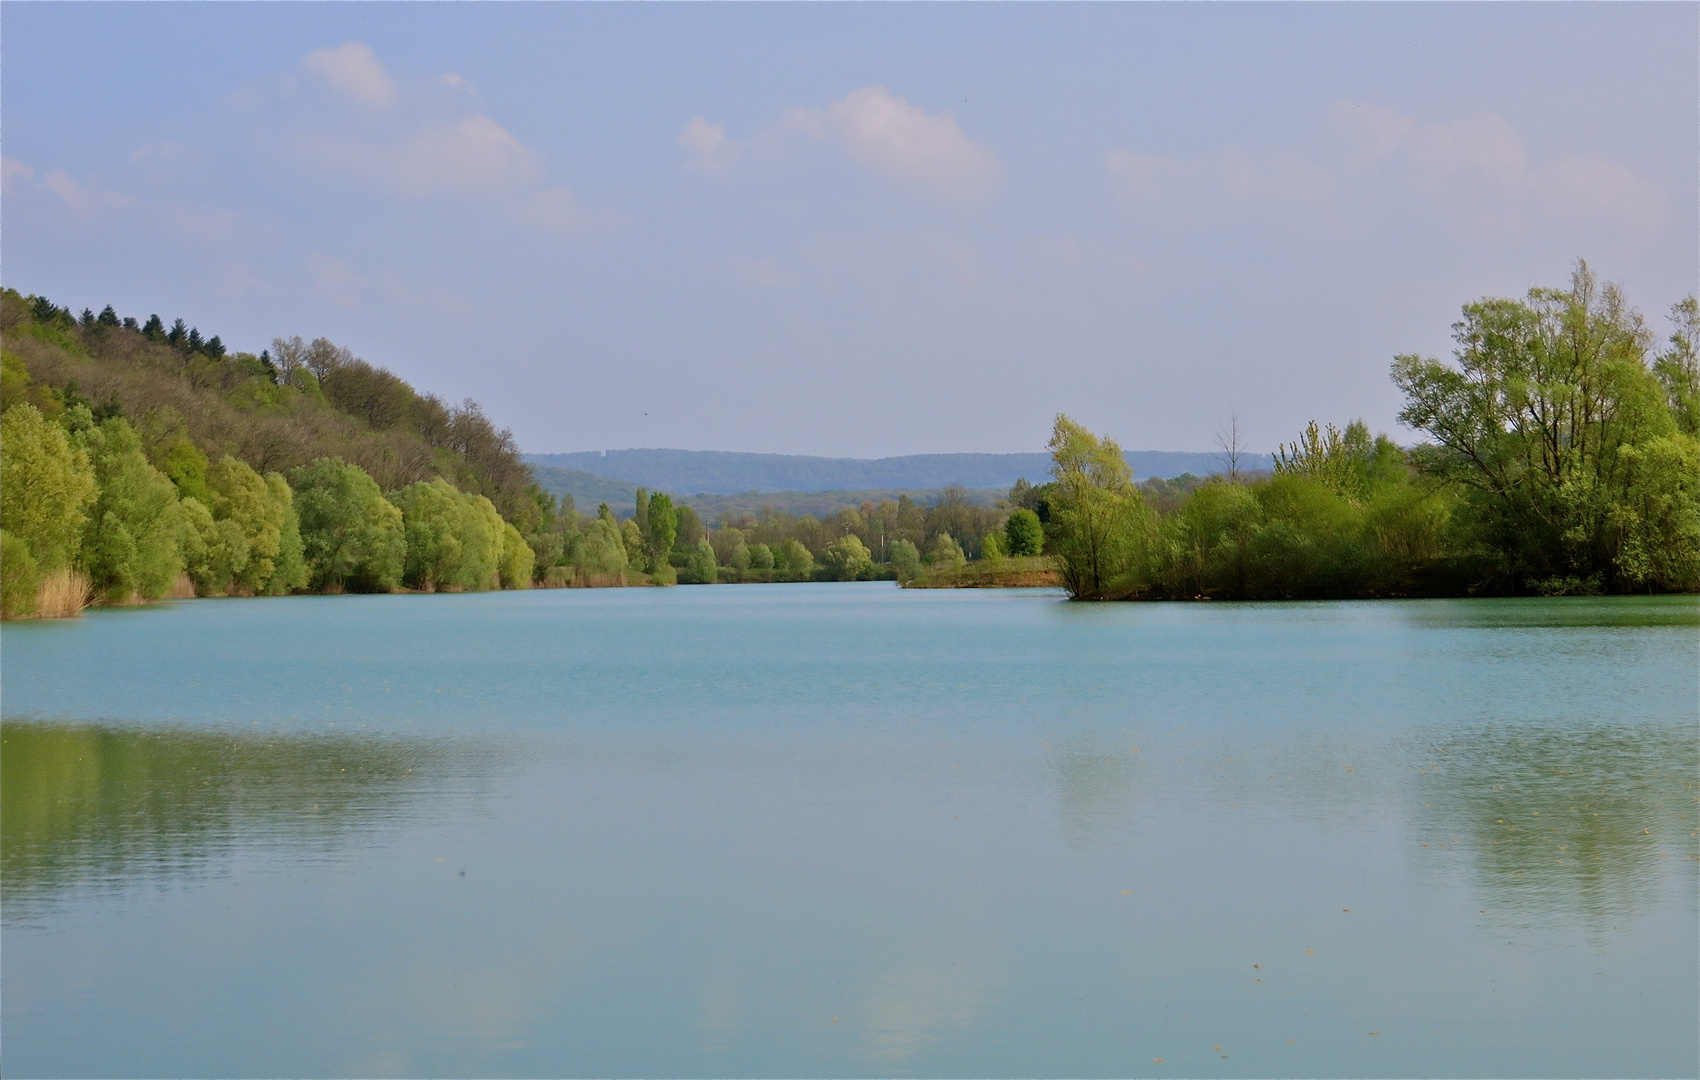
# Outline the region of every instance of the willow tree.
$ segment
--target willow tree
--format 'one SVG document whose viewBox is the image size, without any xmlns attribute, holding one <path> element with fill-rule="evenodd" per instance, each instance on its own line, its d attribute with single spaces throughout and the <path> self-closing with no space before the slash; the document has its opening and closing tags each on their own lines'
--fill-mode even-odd
<svg viewBox="0 0 1700 1080">
<path fill-rule="evenodd" d="M 1074 599 L 1107 599 L 1131 596 L 1144 587 L 1145 562 L 1156 534 L 1157 520 L 1133 484 L 1130 468 L 1116 440 L 1098 437 L 1063 414 L 1057 415 L 1049 446 L 1056 485 L 1049 506 L 1053 550 L 1066 588 Z"/>
<path fill-rule="evenodd" d="M 1524 300 L 1485 299 L 1466 306 L 1453 332 L 1458 345 L 1453 365 L 1414 355 L 1399 356 L 1393 366 L 1393 379 L 1407 397 L 1400 421 L 1431 435 L 1437 443 L 1414 456 L 1419 469 L 1464 486 L 1478 539 L 1496 558 L 1504 586 L 1545 592 L 1641 589 L 1689 589 L 1700 585 L 1700 487 L 1695 440 L 1679 423 L 1680 388 L 1660 379 L 1647 361 L 1651 335 L 1615 285 L 1600 285 L 1585 263 L 1578 262 L 1568 289 L 1533 288 Z"/>
<path fill-rule="evenodd" d="M 408 553 L 402 511 L 385 499 L 376 482 L 361 468 L 337 458 L 322 458 L 291 473 L 301 533 L 313 588 L 330 591 L 389 592 L 400 585 Z"/>
</svg>

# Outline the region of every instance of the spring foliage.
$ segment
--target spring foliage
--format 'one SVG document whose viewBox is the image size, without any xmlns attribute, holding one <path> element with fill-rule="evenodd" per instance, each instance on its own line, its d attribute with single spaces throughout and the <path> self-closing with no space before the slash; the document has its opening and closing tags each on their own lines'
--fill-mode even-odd
<svg viewBox="0 0 1700 1080">
<path fill-rule="evenodd" d="M 1652 337 L 1615 287 L 1601 286 L 1580 262 L 1568 289 L 1533 289 L 1524 300 L 1488 299 L 1464 307 L 1453 363 L 1407 355 L 1395 359 L 1392 378 L 1407 397 L 1401 420 L 1434 439 L 1408 451 L 1356 421 L 1343 429 L 1314 423 L 1274 456 L 1272 475 L 1236 482 L 1216 477 L 1185 492 L 1161 513 L 1129 482 L 1117 446 L 1059 415 L 1051 442 L 1054 482 L 1034 491 L 1047 540 L 1071 595 L 1081 599 L 1215 597 L 1260 598 L 1660 591 L 1700 590 L 1700 447 L 1694 431 L 1696 307 L 1691 299 L 1673 310 L 1677 330 L 1663 351 L 1650 356 Z"/>
</svg>

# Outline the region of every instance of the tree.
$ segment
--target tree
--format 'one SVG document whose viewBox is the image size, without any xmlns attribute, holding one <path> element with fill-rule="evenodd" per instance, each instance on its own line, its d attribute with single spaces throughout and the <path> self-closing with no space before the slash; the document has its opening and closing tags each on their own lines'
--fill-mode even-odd
<svg viewBox="0 0 1700 1080">
<path fill-rule="evenodd" d="M 12 619 L 29 617 L 35 614 L 37 593 L 41 582 L 40 570 L 26 543 L 22 539 L 0 529 L 0 618 Z"/>
<path fill-rule="evenodd" d="M 601 515 L 594 521 L 584 535 L 577 564 L 583 584 L 612 584 L 624 582 L 624 572 L 628 565 L 627 551 L 611 513 Z"/>
<path fill-rule="evenodd" d="M 669 495 L 657 491 L 650 496 L 647 508 L 644 542 L 648 569 L 655 570 L 666 564 L 678 535 L 678 517 Z"/>
<path fill-rule="evenodd" d="M 687 550 L 693 549 L 697 543 L 705 538 L 706 532 L 700 518 L 694 509 L 687 505 L 681 505 L 676 508 L 676 524 L 677 536 L 674 544 L 679 548 Z"/>
<path fill-rule="evenodd" d="M 919 551 L 913 543 L 906 539 L 900 539 L 893 542 L 890 547 L 892 565 L 896 572 L 900 582 L 907 583 L 920 575 L 921 559 Z"/>
<path fill-rule="evenodd" d="M 209 470 L 208 485 L 215 501 L 211 509 L 215 519 L 233 521 L 240 528 L 248 546 L 248 561 L 235 575 L 233 590 L 252 595 L 278 594 L 306 587 L 308 575 L 291 491 L 282 476 L 273 472 L 263 477 L 245 463 L 227 455 Z"/>
<path fill-rule="evenodd" d="M 88 510 L 98 495 L 96 479 L 85 448 L 74 445 L 63 427 L 46 419 L 35 407 L 26 403 L 9 407 L 0 418 L 0 520 L 9 534 L 26 545 L 39 571 L 47 573 L 69 566 L 79 553 Z"/>
<path fill-rule="evenodd" d="M 749 565 L 751 569 L 764 572 L 774 569 L 776 560 L 774 553 L 769 545 L 762 543 L 748 545 Z"/>
<path fill-rule="evenodd" d="M 81 561 L 95 590 L 109 603 L 123 603 L 134 597 L 150 602 L 170 593 L 184 567 L 181 546 L 182 525 L 176 489 L 168 477 L 148 463 L 138 435 L 124 418 L 115 417 L 80 431 L 77 438 L 87 449 L 99 489 L 83 536 Z M 74 411 L 89 415 L 80 405 Z"/>
<path fill-rule="evenodd" d="M 1006 521 L 1004 533 L 1004 551 L 1012 557 L 1027 557 L 1041 554 L 1043 546 L 1043 528 L 1036 514 L 1030 508 L 1016 509 Z"/>
<path fill-rule="evenodd" d="M 872 567 L 871 553 L 858 537 L 850 533 L 827 545 L 822 554 L 822 564 L 836 580 L 845 581 L 855 580 Z"/>
<path fill-rule="evenodd" d="M 513 524 L 503 521 L 502 528 L 498 575 L 502 588 L 519 589 L 529 588 L 532 582 L 534 566 L 534 556 L 530 547 Z"/>
<path fill-rule="evenodd" d="M 800 579 L 805 579 L 813 573 L 814 561 L 810 552 L 799 540 L 789 539 L 774 555 L 775 566 Z"/>
<path fill-rule="evenodd" d="M 1400 421 L 1431 435 L 1438 444 L 1419 451 L 1414 462 L 1429 476 L 1463 486 L 1477 540 L 1494 555 L 1503 587 L 1541 591 L 1618 590 L 1641 582 L 1638 555 L 1649 541 L 1632 539 L 1649 524 L 1636 505 L 1636 490 L 1667 456 L 1654 449 L 1661 439 L 1693 439 L 1680 431 L 1669 388 L 1647 365 L 1648 332 L 1614 285 L 1601 286 L 1584 262 L 1578 262 L 1569 289 L 1532 288 L 1525 300 L 1486 299 L 1465 306 L 1463 319 L 1454 326 L 1455 365 L 1413 355 L 1399 356 L 1393 364 L 1393 379 L 1407 397 Z M 1680 483 L 1669 491 L 1683 511 L 1665 519 L 1677 523 L 1696 510 Z M 1673 534 L 1651 542 L 1682 547 L 1681 537 Z M 1641 587 L 1671 587 L 1668 578 Z"/>
<path fill-rule="evenodd" d="M 184 497 L 179 505 L 182 530 L 180 542 L 186 568 L 198 596 L 223 595 L 229 591 L 236 576 L 245 569 L 249 556 L 248 541 L 240 526 L 232 520 L 215 520 L 210 510 L 196 498 Z"/>
<path fill-rule="evenodd" d="M 1237 412 L 1231 412 L 1228 420 L 1217 428 L 1215 438 L 1228 480 L 1233 483 L 1239 482 L 1242 462 L 1247 453 L 1238 420 Z"/>
<path fill-rule="evenodd" d="M 1130 595 L 1142 585 L 1140 560 L 1155 537 L 1156 519 L 1131 483 L 1131 472 L 1118 444 L 1110 438 L 1100 439 L 1061 413 L 1057 416 L 1050 442 L 1056 486 L 1049 502 L 1056 554 L 1065 586 L 1075 599 L 1102 599 Z"/>
<path fill-rule="evenodd" d="M 1691 296 L 1672 306 L 1669 317 L 1676 327 L 1669 339 L 1667 348 L 1653 360 L 1653 371 L 1666 391 L 1668 404 L 1676 420 L 1679 430 L 1690 437 L 1700 437 L 1700 302 Z"/>
<path fill-rule="evenodd" d="M 322 458 L 291 473 L 310 587 L 322 591 L 389 592 L 400 586 L 406 564 L 407 540 L 402 510 L 385 499 L 377 484 L 363 469 L 337 458 Z"/>
<path fill-rule="evenodd" d="M 718 572 L 712 543 L 705 539 L 700 539 L 687 549 L 684 564 L 679 570 L 677 581 L 683 584 L 711 584 L 717 580 Z"/>
</svg>

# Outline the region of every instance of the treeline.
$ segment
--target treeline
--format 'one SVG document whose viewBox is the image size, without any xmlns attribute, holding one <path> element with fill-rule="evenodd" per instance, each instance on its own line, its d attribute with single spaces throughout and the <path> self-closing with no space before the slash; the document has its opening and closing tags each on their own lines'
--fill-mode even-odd
<svg viewBox="0 0 1700 1080">
<path fill-rule="evenodd" d="M 260 356 L 227 350 L 219 337 L 153 316 L 144 321 L 85 310 L 79 318 L 43 297 L 0 292 L 0 435 L 4 435 L 0 483 L 0 577 L 6 618 L 74 613 L 87 603 L 123 603 L 179 595 L 263 595 L 315 591 L 521 587 L 531 584 L 539 553 L 557 549 L 558 504 L 534 485 L 508 432 L 496 429 L 472 401 L 453 408 L 326 340 L 279 339 Z"/>
<path fill-rule="evenodd" d="M 1536 288 L 1523 300 L 1485 299 L 1466 306 L 1454 332 L 1458 346 L 1453 364 L 1416 356 L 1397 357 L 1391 375 L 1407 399 L 1400 420 L 1433 440 L 1408 450 L 1354 422 L 1343 430 L 1314 424 L 1275 456 L 1273 473 L 1262 477 L 1216 477 L 1182 493 L 1135 489 L 1118 446 L 1059 415 L 1051 441 L 1053 481 L 1019 494 L 1044 521 L 1047 546 L 1071 595 L 1079 599 L 1196 598 L 1254 599 L 1401 596 L 1690 592 L 1700 590 L 1700 420 L 1700 310 L 1692 296 L 1671 309 L 1675 330 L 1661 348 L 1616 287 L 1600 285 L 1580 262 L 1567 289 Z"/>
<path fill-rule="evenodd" d="M 539 572 L 544 584 L 684 584 L 826 580 L 915 580 L 958 569 L 971 559 L 996 558 L 1011 550 L 1010 521 L 1019 518 L 1014 549 L 1020 555 L 1039 556 L 1043 538 L 1036 515 L 1029 511 L 1012 512 L 1006 500 L 992 506 L 970 502 L 964 488 L 948 488 L 927 505 L 904 497 L 839 509 L 823 516 L 789 514 L 767 506 L 756 513 L 723 514 L 711 525 L 690 504 L 676 504 L 668 494 L 638 489 L 632 515 L 620 521 L 606 503 L 575 532 L 567 514 L 558 517 L 562 530 L 557 566 Z"/>
<path fill-rule="evenodd" d="M 180 320 L 121 318 L 110 308 L 77 316 L 47 299 L 0 291 L 0 581 L 5 617 L 74 614 L 87 604 L 146 602 L 164 597 L 586 585 L 920 577 L 998 548 L 1008 509 L 976 504 L 956 488 L 923 507 L 906 497 L 842 509 L 821 517 L 775 512 L 721 514 L 712 526 L 689 507 L 640 489 L 633 517 L 620 522 L 605 505 L 591 517 L 537 487 L 508 433 L 495 428 L 472 401 L 453 407 L 324 339 L 280 338 L 259 355 L 233 351 Z"/>
</svg>

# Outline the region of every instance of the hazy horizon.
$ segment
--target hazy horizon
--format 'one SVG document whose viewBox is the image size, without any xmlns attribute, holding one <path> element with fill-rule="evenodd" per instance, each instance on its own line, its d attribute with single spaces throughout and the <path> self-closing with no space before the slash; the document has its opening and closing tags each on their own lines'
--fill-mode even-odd
<svg viewBox="0 0 1700 1080">
<path fill-rule="evenodd" d="M 238 349 L 259 351 L 276 335 L 325 336 L 447 400 L 474 397 L 531 452 L 625 445 L 853 457 L 1038 450 L 1059 410 L 1131 447 L 1206 448 L 1233 412 L 1249 445 L 1275 447 L 1315 421 L 1363 420 L 1407 443 L 1387 369 L 1396 352 L 1446 355 L 1461 303 L 1564 282 L 1578 256 L 1624 289 L 1661 339 L 1666 307 L 1700 287 L 1699 9 L 1692 5 L 135 5 L 6 4 L 1 10 L 5 284 L 73 306 L 184 319 Z"/>
</svg>

